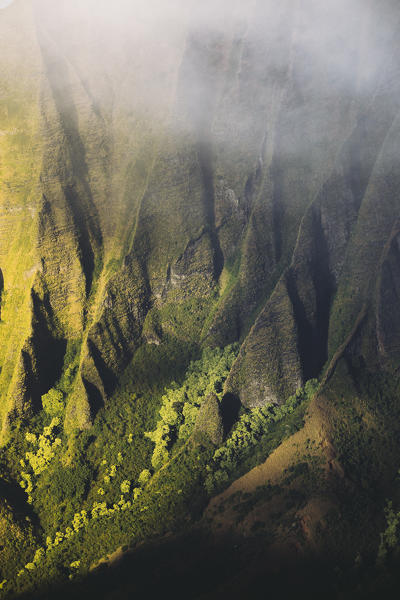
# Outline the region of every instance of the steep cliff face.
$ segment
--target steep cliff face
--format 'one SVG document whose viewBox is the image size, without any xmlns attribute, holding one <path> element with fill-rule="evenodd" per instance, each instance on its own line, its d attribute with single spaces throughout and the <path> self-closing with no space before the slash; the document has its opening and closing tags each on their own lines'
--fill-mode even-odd
<svg viewBox="0 0 400 600">
<path fill-rule="evenodd" d="M 68 446 L 64 463 L 71 461 L 80 432 L 93 427 L 105 446 L 109 443 L 106 422 L 107 409 L 125 396 L 114 393 L 127 379 L 140 380 L 143 356 L 155 357 L 151 368 L 170 369 L 178 346 L 194 353 L 238 342 L 237 358 L 200 409 L 195 432 L 218 446 L 241 410 L 281 405 L 310 379 L 319 378 L 323 400 L 313 399 L 305 431 L 298 436 L 303 450 L 314 437 L 335 477 L 340 471 L 334 448 L 340 429 L 333 398 L 346 398 L 345 387 L 363 396 L 358 381 L 375 373 L 394 378 L 400 350 L 400 237 L 399 216 L 400 78 L 398 29 L 400 10 L 395 1 L 367 2 L 345 13 L 343 2 L 264 2 L 217 2 L 209 20 L 210 6 L 173 2 L 165 12 L 156 3 L 119 1 L 119 15 L 111 14 L 104 2 L 61 4 L 45 0 L 16 0 L 0 14 L 3 47 L 0 65 L 0 412 L 3 444 L 18 425 L 41 422 L 43 397 L 54 388 L 62 401 L 61 419 Z M 275 463 L 289 470 L 298 459 L 293 442 L 264 467 L 273 480 Z M 179 439 L 174 404 L 164 422 Z M 140 393 L 127 403 L 150 413 Z M 134 416 L 131 422 L 143 438 L 145 418 Z M 173 367 L 164 379 L 175 389 Z M 194 424 L 196 408 L 184 406 Z M 177 407 L 185 404 L 177 391 Z M 369 404 L 372 420 L 380 420 Z"/>
<path fill-rule="evenodd" d="M 2 251 L 3 291 L 2 362 L 3 418 L 13 409 L 40 405 L 40 396 L 57 381 L 63 369 L 63 351 L 68 341 L 82 340 L 79 370 L 71 390 L 67 419 L 68 427 L 84 427 L 114 389 L 118 376 L 141 344 L 160 339 L 164 333 L 180 337 L 179 317 L 165 317 L 186 306 L 189 321 L 198 321 L 186 335 L 207 345 L 243 341 L 243 347 L 227 386 L 249 407 L 271 400 L 278 403 L 305 381 L 320 374 L 327 359 L 339 347 L 368 296 L 370 276 L 390 237 L 396 206 L 395 162 L 398 72 L 395 59 L 393 30 L 386 22 L 373 32 L 375 12 L 367 7 L 364 26 L 343 46 L 343 53 L 318 62 L 302 10 L 289 0 L 278 8 L 255 2 L 238 19 L 233 9 L 213 29 L 195 33 L 190 11 L 183 16 L 183 32 L 171 40 L 161 27 L 156 40 L 139 29 L 139 40 L 132 41 L 125 31 L 95 30 L 66 11 L 63 19 L 54 19 L 54 7 L 43 2 L 33 5 L 19 1 L 2 14 L 8 51 L 2 63 L 9 96 L 3 93 L 2 178 Z M 163 57 L 163 64 L 148 77 L 137 50 Z M 379 40 L 382 62 L 375 56 L 369 72 L 365 69 L 370 35 Z M 381 300 L 378 321 L 382 349 L 386 352 Z M 143 331 L 146 317 L 159 323 L 158 333 Z M 386 282 L 392 250 L 387 251 L 380 281 Z M 101 43 L 110 56 L 102 66 L 97 58 Z M 375 240 L 367 224 L 379 211 Z M 336 49 L 340 30 L 325 39 Z M 151 94 L 163 94 L 162 102 Z"/>
</svg>

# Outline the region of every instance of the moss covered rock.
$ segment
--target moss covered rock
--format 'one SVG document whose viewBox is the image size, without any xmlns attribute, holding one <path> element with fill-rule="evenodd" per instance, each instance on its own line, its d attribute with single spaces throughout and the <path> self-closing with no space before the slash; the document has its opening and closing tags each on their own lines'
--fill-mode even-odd
<svg viewBox="0 0 400 600">
<path fill-rule="evenodd" d="M 222 445 L 224 429 L 219 400 L 215 394 L 209 394 L 201 404 L 194 428 L 194 440 L 199 439 L 203 436 L 212 442 L 216 446 Z"/>
</svg>

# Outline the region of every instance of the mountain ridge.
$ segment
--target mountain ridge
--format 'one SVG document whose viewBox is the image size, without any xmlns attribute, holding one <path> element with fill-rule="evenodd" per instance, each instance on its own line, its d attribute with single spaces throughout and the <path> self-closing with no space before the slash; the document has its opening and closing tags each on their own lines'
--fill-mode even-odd
<svg viewBox="0 0 400 600">
<path fill-rule="evenodd" d="M 74 518 L 87 566 L 131 539 L 146 540 L 174 529 L 186 518 L 218 537 L 219 521 L 236 535 L 256 538 L 257 519 L 280 546 L 287 533 L 297 548 L 335 554 L 334 544 L 346 546 L 346 556 L 377 551 L 373 541 L 384 526 L 383 500 L 396 496 L 397 406 L 400 311 L 398 150 L 400 108 L 397 28 L 400 12 L 394 0 L 352 7 L 343 21 L 343 4 L 284 1 L 279 7 L 260 1 L 228 8 L 221 1 L 209 23 L 208 4 L 201 9 L 172 2 L 168 10 L 120 1 L 121 16 L 111 15 L 102 1 L 88 20 L 84 5 L 56 6 L 48 0 L 15 0 L 0 16 L 5 51 L 0 61 L 0 316 L 1 476 L 10 488 L 0 508 L 18 538 L 30 540 L 24 553 L 33 573 L 28 551 L 50 536 L 49 553 L 58 551 L 51 540 Z M 28 510 L 41 524 L 20 525 L 12 504 L 21 476 Z M 152 489 L 164 497 L 165 524 L 156 521 Z M 50 521 L 44 506 L 58 494 L 64 512 Z M 237 492 L 253 494 L 254 507 L 242 500 L 225 511 L 224 502 Z M 354 492 L 361 507 L 359 521 L 351 514 L 350 499 Z M 261 491 L 242 484 L 259 472 Z M 121 480 L 103 467 L 103 459 L 125 474 Z M 80 546 L 72 535 L 65 537 L 72 556 Z M 335 518 L 342 522 L 332 543 L 328 540 Z M 81 506 L 89 516 L 82 527 L 75 511 Z M 107 518 L 111 533 L 100 532 L 99 518 Z M 154 465 L 154 452 L 166 459 L 159 471 Z M 206 482 L 211 471 L 217 484 L 210 492 Z M 125 500 L 113 502 L 107 484 Z M 372 522 L 363 543 L 361 530 L 368 519 Z M 279 497 L 286 507 L 275 521 Z M 289 519 L 301 525 L 291 534 Z M 310 393 L 314 380 L 320 381 L 317 393 Z M 60 578 L 61 560 L 51 577 Z M 110 455 L 117 446 L 122 459 Z M 276 477 L 270 464 L 280 464 Z M 354 540 L 344 531 L 352 526 Z"/>
</svg>

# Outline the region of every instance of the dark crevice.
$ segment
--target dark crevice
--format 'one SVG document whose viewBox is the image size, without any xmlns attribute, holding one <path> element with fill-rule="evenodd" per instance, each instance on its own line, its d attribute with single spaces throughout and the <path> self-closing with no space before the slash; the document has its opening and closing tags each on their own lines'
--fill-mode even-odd
<svg viewBox="0 0 400 600">
<path fill-rule="evenodd" d="M 62 168 L 58 175 L 67 202 L 70 207 L 80 250 L 80 260 L 86 281 L 86 296 L 90 292 L 93 281 L 95 266 L 95 253 L 101 259 L 102 236 L 99 224 L 97 209 L 94 202 L 90 185 L 85 146 L 80 135 L 77 110 L 68 90 L 68 69 L 63 59 L 49 61 L 46 52 L 43 48 L 43 55 L 47 68 L 48 78 L 58 114 L 60 126 L 65 138 L 62 148 L 57 158 Z"/>
<path fill-rule="evenodd" d="M 242 405 L 239 397 L 231 393 L 228 393 L 223 396 L 220 407 L 221 414 L 223 423 L 224 433 L 224 438 L 228 435 L 231 430 L 233 426 L 237 421 L 240 409 Z"/>
<path fill-rule="evenodd" d="M 88 345 L 89 351 L 92 357 L 97 371 L 100 377 L 104 387 L 105 392 L 108 395 L 114 390 L 117 383 L 117 379 L 115 375 L 111 369 L 107 365 L 101 354 L 100 350 L 96 346 L 92 340 L 88 339 Z"/>
<path fill-rule="evenodd" d="M 297 339 L 298 349 L 303 375 L 303 380 L 305 381 L 315 376 L 314 346 L 313 341 L 314 334 L 312 325 L 308 318 L 305 307 L 299 296 L 295 272 L 290 268 L 286 276 L 286 286 L 293 309 L 294 316 L 297 328 Z"/>
<path fill-rule="evenodd" d="M 46 292 L 42 300 L 33 290 L 31 294 L 33 312 L 31 346 L 36 365 L 35 372 L 36 385 L 34 385 L 32 389 L 36 388 L 39 397 L 49 390 L 61 376 L 67 344 L 66 339 L 58 337 L 53 333 L 54 325 L 54 317 L 47 293 Z"/>
<path fill-rule="evenodd" d="M 318 209 L 313 209 L 311 215 L 313 247 L 310 265 L 310 275 L 315 304 L 312 309 L 306 307 L 300 297 L 297 282 L 296 268 L 292 267 L 288 272 L 286 278 L 287 289 L 292 305 L 298 333 L 298 348 L 304 381 L 318 376 L 327 360 L 328 356 L 328 336 L 330 309 L 335 287 L 334 279 L 330 271 L 329 258 L 329 253 L 320 218 L 320 213 Z"/>
<path fill-rule="evenodd" d="M 26 349 L 21 350 L 21 355 L 23 374 L 22 401 L 23 405 L 16 408 L 21 409 L 26 409 L 25 403 L 28 402 L 28 406 L 30 404 L 34 412 L 38 412 L 41 408 L 41 397 L 40 388 L 37 376 L 34 370 L 31 353 Z"/>
<path fill-rule="evenodd" d="M 85 214 L 82 206 L 81 199 L 74 188 L 72 186 L 68 186 L 64 191 L 65 197 L 71 209 L 73 217 L 75 229 L 77 235 L 80 252 L 79 257 L 85 277 L 86 283 L 86 295 L 89 294 L 92 284 L 95 265 L 95 258 L 87 228 L 85 222 Z"/>
<path fill-rule="evenodd" d="M 314 371 L 307 379 L 315 377 L 319 374 L 328 357 L 328 340 L 329 320 L 331 307 L 333 296 L 336 290 L 335 280 L 330 269 L 329 250 L 321 222 L 321 215 L 319 210 L 313 209 L 312 214 L 313 219 L 312 224 L 314 247 L 314 259 L 312 265 L 312 276 L 316 297 L 316 321 L 314 339 Z"/>
<path fill-rule="evenodd" d="M 224 258 L 216 228 L 215 221 L 215 194 L 213 176 L 213 171 L 211 157 L 211 147 L 207 142 L 201 141 L 198 146 L 198 157 L 203 180 L 204 200 L 204 206 L 207 226 L 213 250 L 213 271 L 214 279 L 218 281 L 224 265 Z"/>
<path fill-rule="evenodd" d="M 102 394 L 96 386 L 83 377 L 82 376 L 82 381 L 86 391 L 89 401 L 92 420 L 96 415 L 100 409 L 104 407 L 104 402 Z"/>
</svg>

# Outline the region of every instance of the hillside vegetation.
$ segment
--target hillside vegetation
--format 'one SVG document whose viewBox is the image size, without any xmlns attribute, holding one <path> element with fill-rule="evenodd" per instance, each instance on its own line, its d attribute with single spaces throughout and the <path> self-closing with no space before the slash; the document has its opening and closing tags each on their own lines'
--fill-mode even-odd
<svg viewBox="0 0 400 600">
<path fill-rule="evenodd" d="M 399 553 L 400 381 L 400 72 L 399 5 L 391 0 L 344 9 L 343 2 L 232 2 L 170 4 L 167 11 L 150 3 L 120 1 L 115 15 L 104 2 L 56 3 L 49 0 L 14 0 L 0 15 L 0 175 L 0 597 L 98 596 L 111 599 L 143 594 L 205 599 L 256 597 L 264 579 L 271 578 L 271 590 L 290 596 L 297 585 L 310 596 L 322 594 L 317 570 L 333 598 L 362 597 L 395 587 Z M 189 586 L 197 566 L 204 574 L 197 586 Z"/>
</svg>

